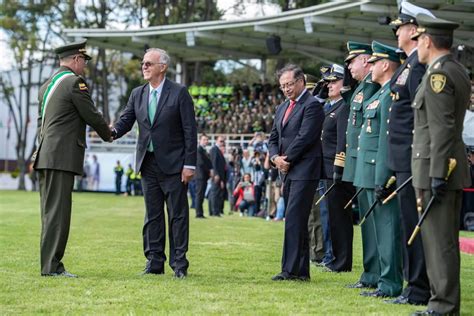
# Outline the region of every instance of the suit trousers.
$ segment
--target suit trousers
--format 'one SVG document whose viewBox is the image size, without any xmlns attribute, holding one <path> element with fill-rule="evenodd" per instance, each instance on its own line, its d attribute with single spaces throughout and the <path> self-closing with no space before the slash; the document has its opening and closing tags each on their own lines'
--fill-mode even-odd
<svg viewBox="0 0 474 316">
<path fill-rule="evenodd" d="M 153 153 L 147 152 L 144 158 L 141 169 L 143 190 L 146 209 L 143 231 L 143 238 L 144 254 L 148 261 L 147 266 L 155 271 L 163 271 L 166 259 L 165 250 L 165 238 L 166 233 L 164 207 L 166 201 L 168 215 L 169 245 L 170 267 L 174 270 L 187 270 L 189 263 L 186 256 L 188 250 L 189 234 L 189 209 L 187 197 L 187 186 L 181 180 L 181 173 L 166 176 L 157 164 Z"/>
<path fill-rule="evenodd" d="M 282 272 L 295 276 L 309 278 L 310 276 L 309 240 L 308 229 L 308 221 L 314 194 L 318 181 L 316 180 L 294 180 L 286 179 L 284 183 L 283 193 L 285 202 L 285 226 L 283 250 L 282 261 Z"/>
<path fill-rule="evenodd" d="M 377 247 L 374 225 L 374 220 L 373 216 L 369 216 L 366 221 L 361 227 L 362 246 L 363 254 L 363 266 L 364 270 L 360 278 L 360 282 L 373 286 L 377 286 L 380 275 L 379 255 Z M 357 196 L 360 215 L 360 219 L 363 217 L 370 207 L 367 189 L 365 189 Z M 372 195 L 374 190 L 370 190 Z"/>
<path fill-rule="evenodd" d="M 332 249 L 334 260 L 328 264 L 328 267 L 333 270 L 339 272 L 352 270 L 352 261 L 353 255 L 352 251 L 353 237 L 352 208 L 344 209 L 345 205 L 355 193 L 352 183 L 346 182 L 342 182 L 335 185 L 333 190 L 326 196 L 329 213 L 330 234 L 331 234 Z M 333 180 L 326 180 L 326 186 L 329 187 L 333 184 Z"/>
<path fill-rule="evenodd" d="M 195 180 L 196 186 L 196 217 L 202 217 L 204 216 L 203 205 L 205 194 L 205 193 L 207 186 L 207 179 L 197 179 Z"/>
<path fill-rule="evenodd" d="M 50 169 L 40 169 L 39 174 L 41 213 L 42 227 L 40 248 L 41 266 L 41 274 L 60 273 L 65 271 L 64 265 L 61 261 L 64 255 L 69 233 L 71 216 L 72 197 L 72 193 L 74 182 L 74 175 L 72 172 Z"/>
<path fill-rule="evenodd" d="M 434 202 L 421 227 L 421 233 L 423 240 L 427 272 L 429 279 L 431 292 L 431 296 L 428 304 L 428 308 L 442 314 L 446 314 L 451 313 L 455 314 L 460 312 L 460 261 L 459 238 L 460 213 L 462 202 L 462 190 L 448 191 L 440 200 Z M 423 192 L 423 208 L 425 209 L 428 202 L 431 197 L 431 192 L 427 190 Z"/>
<path fill-rule="evenodd" d="M 323 235 L 321 222 L 320 215 L 320 209 L 319 205 L 314 205 L 320 197 L 318 190 L 316 190 L 314 195 L 310 214 L 308 224 L 308 229 L 310 241 L 310 260 L 313 262 L 322 262 L 324 257 L 324 252 Z"/>
<path fill-rule="evenodd" d="M 409 298 L 412 301 L 426 304 L 430 296 L 430 290 L 428 276 L 427 277 L 422 238 L 421 236 L 415 239 L 412 245 L 408 247 L 407 243 L 418 221 L 418 213 L 416 209 L 416 198 L 414 189 L 412 185 L 408 184 L 405 188 L 398 193 L 397 196 L 400 207 L 400 217 L 402 240 L 403 264 L 403 270 L 404 278 L 407 282 L 406 288 L 403 291 L 402 295 Z M 411 172 L 396 172 L 397 188 L 411 176 Z"/>
<path fill-rule="evenodd" d="M 398 200 L 394 199 L 384 205 L 377 204 L 371 215 L 373 222 L 375 232 L 377 248 L 379 256 L 380 276 L 377 284 L 377 288 L 389 296 L 397 296 L 401 294 L 403 285 L 402 259 L 401 256 L 401 245 Z M 375 202 L 375 193 L 373 189 L 366 189 L 368 200 L 370 205 Z M 364 225 L 368 225 L 367 221 Z"/>
</svg>

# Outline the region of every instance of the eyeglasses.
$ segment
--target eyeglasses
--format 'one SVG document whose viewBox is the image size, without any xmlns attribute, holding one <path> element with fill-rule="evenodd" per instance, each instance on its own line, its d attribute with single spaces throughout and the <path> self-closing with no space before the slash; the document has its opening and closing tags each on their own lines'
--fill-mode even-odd
<svg viewBox="0 0 474 316">
<path fill-rule="evenodd" d="M 89 61 L 90 60 L 86 59 L 86 57 L 82 55 L 77 55 L 78 58 L 82 58 L 84 61 L 85 65 L 87 65 Z"/>
<path fill-rule="evenodd" d="M 280 90 L 283 90 L 281 91 L 288 89 L 286 88 L 291 88 L 295 85 L 297 81 L 301 79 L 302 78 L 297 78 L 299 79 L 296 79 L 287 83 L 283 84 L 280 85 Z"/>
<path fill-rule="evenodd" d="M 140 63 L 141 67 L 145 67 L 146 68 L 150 67 L 154 65 L 160 64 L 164 64 L 166 63 L 159 62 L 153 63 L 155 62 L 142 62 Z"/>
</svg>

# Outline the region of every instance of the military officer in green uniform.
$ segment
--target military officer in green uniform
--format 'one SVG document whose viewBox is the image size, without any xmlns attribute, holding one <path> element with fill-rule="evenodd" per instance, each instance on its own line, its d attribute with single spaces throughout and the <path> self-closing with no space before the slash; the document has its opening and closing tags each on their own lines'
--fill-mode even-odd
<svg viewBox="0 0 474 316">
<path fill-rule="evenodd" d="M 41 275 L 46 276 L 56 276 L 77 277 L 65 270 L 62 260 L 66 247 L 70 225 L 73 183 L 75 175 L 82 175 L 85 149 L 86 123 L 94 128 L 103 140 L 111 141 L 111 132 L 107 123 L 95 107 L 88 90 L 87 85 L 82 77 L 87 63 L 91 58 L 85 51 L 86 40 L 57 47 L 55 51 L 60 60 L 60 67 L 56 73 L 42 85 L 39 92 L 38 149 L 34 156 L 34 168 L 39 172 L 42 227 L 40 251 L 41 261 Z"/>
<path fill-rule="evenodd" d="M 421 227 L 427 271 L 429 279 L 431 294 L 426 311 L 415 312 L 415 315 L 460 315 L 460 264 L 459 239 L 460 214 L 462 195 L 462 189 L 470 185 L 470 180 L 465 148 L 461 135 L 465 113 L 470 104 L 471 86 L 466 69 L 449 53 L 453 42 L 453 30 L 458 27 L 456 23 L 423 15 L 417 15 L 419 26 L 412 38 L 418 39 L 418 54 L 420 62 L 428 66 L 412 105 L 415 111 L 412 163 L 413 183 L 419 201 L 424 210 L 433 195 L 435 199 Z M 458 163 L 448 178 L 448 159 L 455 159 Z"/>
<path fill-rule="evenodd" d="M 399 212 L 398 200 L 393 199 L 387 204 L 380 203 L 391 193 L 387 189 L 393 189 L 394 184 L 387 185 L 393 173 L 387 166 L 387 138 L 389 109 L 392 103 L 390 87 L 390 79 L 401 63 L 396 48 L 374 41 L 372 45 L 373 55 L 368 61 L 372 66 L 372 80 L 380 84 L 381 88 L 369 99 L 364 102 L 364 119 L 360 135 L 356 170 L 355 174 L 354 185 L 365 188 L 361 194 L 365 194 L 370 205 L 379 200 L 372 214 L 373 222 L 366 222 L 362 225 L 373 225 L 379 258 L 380 276 L 377 282 L 377 290 L 368 292 L 362 292 L 361 295 L 375 297 L 394 297 L 401 294 L 403 282 L 400 234 Z"/>
<path fill-rule="evenodd" d="M 370 71 L 370 64 L 367 62 L 371 55 L 372 51 L 370 44 L 361 43 L 350 41 L 347 43 L 348 55 L 345 60 L 347 69 L 345 70 L 344 87 L 347 91 L 341 93 L 347 104 L 350 104 L 350 109 L 346 135 L 346 150 L 345 165 L 342 180 L 348 182 L 354 182 L 354 177 L 356 166 L 357 156 L 358 140 L 363 119 L 363 102 L 371 97 L 380 87 L 377 83 L 372 82 Z M 363 266 L 364 270 L 360 278 L 356 283 L 347 286 L 351 288 L 376 288 L 380 273 L 377 249 L 375 241 L 375 235 L 372 225 L 364 225 L 361 230 L 363 247 Z M 369 207 L 368 202 L 364 194 L 359 194 L 358 202 L 361 218 Z M 358 85 L 352 89 L 346 85 L 353 79 L 358 82 Z M 370 223 L 373 218 L 369 218 Z"/>
</svg>

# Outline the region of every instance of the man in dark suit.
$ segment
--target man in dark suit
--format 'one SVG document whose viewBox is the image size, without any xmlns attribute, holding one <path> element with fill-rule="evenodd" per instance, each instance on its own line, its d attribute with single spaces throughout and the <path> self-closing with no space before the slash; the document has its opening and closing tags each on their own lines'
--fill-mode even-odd
<svg viewBox="0 0 474 316">
<path fill-rule="evenodd" d="M 326 187 L 328 188 L 334 183 L 336 183 L 333 190 L 327 195 L 327 202 L 329 213 L 329 221 L 332 249 L 334 259 L 325 266 L 327 270 L 334 272 L 352 271 L 352 248 L 353 234 L 352 213 L 351 209 L 344 209 L 345 204 L 351 199 L 355 192 L 353 185 L 349 182 L 342 181 L 342 177 L 345 164 L 346 142 L 346 132 L 350 108 L 343 99 L 340 93 L 343 85 L 344 69 L 341 65 L 334 64 L 331 69 L 330 74 L 324 79 L 328 82 L 328 100 L 324 106 L 325 114 L 325 118 L 323 126 L 322 137 L 323 158 L 326 177 Z"/>
<path fill-rule="evenodd" d="M 195 180 L 196 182 L 196 218 L 205 218 L 203 211 L 203 204 L 205 193 L 207 186 L 207 182 L 210 176 L 212 165 L 209 154 L 206 149 L 208 142 L 208 136 L 202 133 L 197 151 L 197 160 Z"/>
<path fill-rule="evenodd" d="M 297 65 L 288 64 L 277 73 L 281 89 L 288 99 L 277 108 L 273 126 L 269 140 L 269 151 L 272 164 L 279 170 L 283 180 L 283 193 L 286 206 L 286 217 L 281 272 L 273 277 L 273 281 L 286 280 L 310 280 L 310 270 L 308 220 L 314 195 L 322 170 L 321 130 L 324 119 L 324 112 L 321 103 L 306 90 L 305 85 L 304 73 Z"/>
<path fill-rule="evenodd" d="M 450 51 L 453 41 L 453 32 L 459 24 L 421 14 L 416 16 L 419 26 L 412 38 L 417 40 L 418 56 L 421 63 L 428 65 L 427 70 L 417 91 L 412 106 L 415 112 L 414 119 L 414 132 L 412 160 L 413 185 L 421 206 L 425 210 L 431 198 L 435 199 L 421 228 L 427 272 L 429 279 L 431 296 L 426 310 L 415 313 L 417 315 L 459 315 L 461 299 L 459 233 L 462 190 L 471 184 L 464 144 L 462 140 L 462 128 L 465 114 L 470 104 L 471 86 L 467 71 L 463 65 L 456 61 Z M 451 174 L 447 171 L 450 159 L 454 159 L 458 162 Z"/>
<path fill-rule="evenodd" d="M 189 263 L 185 255 L 188 249 L 189 231 L 189 209 L 187 197 L 187 184 L 194 175 L 196 163 L 197 137 L 196 124 L 193 103 L 186 87 L 173 82 L 165 77 L 170 61 L 168 54 L 163 50 L 155 48 L 149 48 L 143 58 L 142 69 L 144 78 L 148 83 L 133 89 L 126 107 L 115 125 L 115 138 L 120 138 L 130 130 L 136 121 L 140 131 L 137 144 L 136 159 L 136 171 L 141 172 L 146 211 L 143 232 L 144 252 L 147 262 L 144 274 L 164 274 L 165 252 L 165 224 L 164 205 L 166 200 L 169 227 L 170 265 L 174 271 L 176 279 L 186 277 Z"/>
<path fill-rule="evenodd" d="M 416 15 L 420 13 L 431 14 L 428 10 L 416 6 L 408 2 L 402 2 L 399 17 L 390 24 L 395 27 L 399 47 L 408 56 L 404 63 L 399 67 L 391 79 L 390 86 L 393 101 L 389 115 L 388 130 L 387 164 L 390 169 L 395 172 L 397 188 L 411 176 L 411 159 L 413 138 L 414 114 L 411 104 L 414 98 L 417 89 L 425 72 L 425 66 L 418 62 L 417 41 L 410 38 L 417 30 Z M 400 229 L 402 236 L 403 274 L 407 284 L 401 295 L 395 299 L 387 302 L 398 304 L 426 304 L 430 296 L 430 291 L 423 250 L 422 238 L 417 238 L 411 246 L 406 245 L 410 236 L 418 221 L 418 214 L 416 210 L 416 198 L 413 186 L 408 185 L 397 194 L 400 207 Z"/>
<path fill-rule="evenodd" d="M 87 61 L 92 58 L 85 51 L 86 40 L 65 45 L 54 49 L 60 60 L 60 69 L 39 89 L 38 148 L 33 159 L 33 166 L 39 174 L 42 228 L 41 239 L 41 275 L 46 276 L 55 276 L 76 277 L 76 275 L 67 272 L 61 260 L 64 254 L 69 233 L 71 215 L 72 193 L 75 175 L 82 175 L 86 142 L 86 123 L 94 128 L 103 140 L 111 141 L 111 134 L 108 125 L 95 107 L 88 90 L 87 85 L 82 77 Z"/>
<path fill-rule="evenodd" d="M 226 185 L 227 179 L 227 164 L 224 156 L 225 148 L 225 136 L 218 136 L 215 145 L 211 148 L 210 153 L 213 171 L 212 178 L 211 198 L 209 202 L 209 208 L 210 216 L 221 216 L 223 213 L 224 205 L 224 201 L 227 195 Z"/>
</svg>

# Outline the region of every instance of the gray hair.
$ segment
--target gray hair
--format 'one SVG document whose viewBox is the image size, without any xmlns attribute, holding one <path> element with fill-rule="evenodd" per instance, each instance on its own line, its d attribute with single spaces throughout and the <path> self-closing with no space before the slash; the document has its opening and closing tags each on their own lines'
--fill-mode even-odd
<svg viewBox="0 0 474 316">
<path fill-rule="evenodd" d="M 303 79 L 304 82 L 306 82 L 304 75 L 304 73 L 300 67 L 294 64 L 288 64 L 284 66 L 284 67 L 277 71 L 276 76 L 277 74 L 278 81 L 282 75 L 287 72 L 293 72 L 294 76 L 294 79 Z"/>
<path fill-rule="evenodd" d="M 146 53 L 153 52 L 158 52 L 160 55 L 160 60 L 159 62 L 163 63 L 169 66 L 170 62 L 170 58 L 168 54 L 165 50 L 157 48 L 150 48 L 146 50 Z"/>
</svg>

